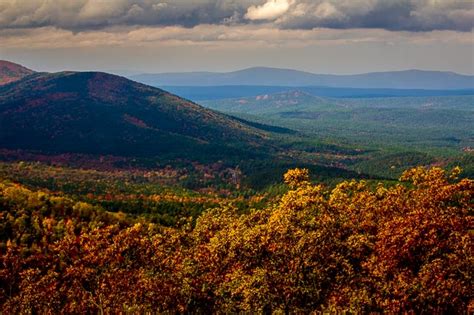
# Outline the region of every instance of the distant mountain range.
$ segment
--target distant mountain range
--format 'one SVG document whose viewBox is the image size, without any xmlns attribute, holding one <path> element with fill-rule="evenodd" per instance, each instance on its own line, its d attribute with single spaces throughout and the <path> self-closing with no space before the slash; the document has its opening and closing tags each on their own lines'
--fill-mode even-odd
<svg viewBox="0 0 474 315">
<path fill-rule="evenodd" d="M 238 98 L 258 96 L 259 95 L 279 93 L 297 90 L 316 96 L 335 98 L 359 98 L 404 97 L 420 97 L 451 96 L 474 95 L 474 89 L 450 90 L 405 89 L 369 88 L 346 88 L 305 86 L 301 87 L 277 86 L 254 86 L 229 85 L 225 86 L 162 86 L 163 89 L 170 92 L 190 100 L 197 102 L 213 100 Z"/>
<path fill-rule="evenodd" d="M 411 70 L 388 72 L 381 72 L 351 75 L 339 75 L 317 74 L 294 70 L 260 67 L 256 67 L 243 70 L 223 73 L 205 72 L 171 73 L 143 74 L 130 76 L 130 78 L 139 82 L 155 86 L 233 86 L 237 85 L 258 86 L 290 86 L 294 87 L 309 86 L 341 87 L 348 88 L 377 88 L 400 89 L 439 89 L 443 90 L 460 89 L 474 89 L 474 76 L 458 74 L 451 72 Z"/>
<path fill-rule="evenodd" d="M 251 157 L 259 153 L 259 148 L 265 144 L 265 131 L 245 122 L 208 109 L 157 88 L 150 87 L 118 76 L 97 72 L 35 73 L 31 71 L 25 72 L 21 66 L 8 64 L 8 73 L 0 72 L 0 79 L 11 82 L 0 86 L 0 148 L 32 150 L 50 153 L 72 153 L 103 154 L 193 160 L 208 159 L 208 160 L 242 156 Z"/>
</svg>

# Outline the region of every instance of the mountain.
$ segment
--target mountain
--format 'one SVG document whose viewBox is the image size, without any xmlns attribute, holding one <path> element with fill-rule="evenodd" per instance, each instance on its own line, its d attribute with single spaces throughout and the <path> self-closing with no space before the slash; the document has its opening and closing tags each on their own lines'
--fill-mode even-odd
<svg viewBox="0 0 474 315">
<path fill-rule="evenodd" d="M 4 85 L 21 79 L 25 77 L 34 73 L 34 71 L 17 64 L 11 62 L 0 60 L 0 85 Z"/>
<path fill-rule="evenodd" d="M 51 74 L 39 73 L 30 75 L 23 79 L 0 87 L 0 148 L 32 150 L 51 153 L 66 153 L 107 154 L 125 156 L 156 157 L 187 160 L 214 159 L 225 157 L 237 158 L 243 154 L 249 157 L 255 156 L 264 142 L 265 133 L 241 121 L 205 108 L 162 90 L 131 81 L 125 78 L 100 72 L 64 72 Z"/>
<path fill-rule="evenodd" d="M 317 74 L 295 70 L 260 67 L 256 67 L 238 71 L 223 73 L 201 72 L 145 74 L 130 76 L 131 79 L 154 86 L 220 86 L 239 85 L 262 86 L 316 86 L 358 88 L 419 89 L 439 89 L 443 90 L 460 89 L 474 89 L 474 76 L 458 74 L 451 72 L 411 70 L 390 72 L 381 72 L 351 75 L 339 75 Z"/>
<path fill-rule="evenodd" d="M 312 95 L 300 90 L 292 90 L 271 94 L 263 94 L 251 97 L 205 101 L 201 101 L 202 104 L 209 108 L 224 112 L 233 113 L 238 113 L 255 115 L 277 113 L 291 111 L 331 110 L 338 109 L 340 105 L 339 106 L 335 100 L 333 100 Z"/>
<path fill-rule="evenodd" d="M 300 87 L 278 86 L 252 86 L 232 85 L 230 86 L 160 86 L 165 90 L 185 98 L 196 102 L 214 100 L 236 98 L 249 97 L 267 94 L 279 93 L 294 90 L 299 90 L 317 96 L 335 98 L 364 98 L 397 97 L 422 97 L 441 96 L 474 95 L 474 89 L 450 90 L 403 89 L 369 88 L 351 88 L 319 87 L 308 86 Z"/>
</svg>

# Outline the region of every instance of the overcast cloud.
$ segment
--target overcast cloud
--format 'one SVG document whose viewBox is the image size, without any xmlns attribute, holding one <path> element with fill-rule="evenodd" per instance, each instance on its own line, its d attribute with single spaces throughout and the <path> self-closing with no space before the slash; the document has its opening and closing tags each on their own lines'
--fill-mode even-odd
<svg viewBox="0 0 474 315">
<path fill-rule="evenodd" d="M 378 28 L 390 30 L 420 31 L 447 30 L 470 32 L 474 26 L 474 1 L 468 0 L 317 0 L 154 0 L 0 0 L 0 28 L 29 28 L 49 26 L 76 31 L 92 30 L 115 26 L 175 26 L 192 27 L 203 24 L 250 24 L 271 22 L 275 27 L 283 29 L 311 29 L 319 27 L 340 29 L 363 28 Z"/>
<path fill-rule="evenodd" d="M 474 43 L 473 39 L 474 1 L 444 0 L 0 0 L 0 58 L 18 62 L 39 70 L 53 71 L 65 69 L 82 70 L 94 70 L 125 69 L 151 72 L 196 71 L 225 71 L 254 66 L 269 66 L 291 68 L 322 73 L 354 73 L 415 68 L 437 70 L 445 70 L 474 74 Z"/>
</svg>

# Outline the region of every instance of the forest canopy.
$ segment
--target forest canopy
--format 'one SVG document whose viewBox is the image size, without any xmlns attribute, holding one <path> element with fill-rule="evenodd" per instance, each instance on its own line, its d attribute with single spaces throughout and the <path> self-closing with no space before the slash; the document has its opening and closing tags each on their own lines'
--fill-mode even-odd
<svg viewBox="0 0 474 315">
<path fill-rule="evenodd" d="M 333 189 L 310 182 L 308 169 L 292 169 L 283 177 L 289 188 L 278 200 L 263 208 L 241 213 L 229 202 L 202 213 L 195 222 L 183 217 L 176 226 L 166 227 L 148 222 L 143 218 L 105 211 L 99 206 L 31 189 L 6 181 L 0 182 L 0 261 L 0 305 L 3 313 L 114 313 L 118 312 L 207 313 L 261 312 L 265 313 L 360 312 L 468 313 L 473 310 L 473 204 L 474 180 L 459 178 L 460 168 L 449 172 L 442 169 L 418 167 L 405 172 L 396 185 L 379 184 L 375 187 L 364 181 L 343 181 Z"/>
</svg>

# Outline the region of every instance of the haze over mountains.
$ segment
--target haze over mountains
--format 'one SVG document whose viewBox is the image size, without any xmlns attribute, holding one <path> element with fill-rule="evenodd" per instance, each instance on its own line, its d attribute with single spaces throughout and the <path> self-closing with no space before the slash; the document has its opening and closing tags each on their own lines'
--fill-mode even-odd
<svg viewBox="0 0 474 315">
<path fill-rule="evenodd" d="M 474 76 L 458 74 L 451 72 L 412 70 L 387 72 L 380 72 L 351 75 L 340 75 L 318 74 L 295 70 L 261 67 L 256 67 L 238 71 L 222 73 L 208 72 L 166 73 L 133 75 L 131 79 L 154 86 L 230 86 L 234 85 L 267 86 L 319 86 L 353 88 L 378 88 L 401 89 L 440 89 L 444 90 L 457 89 L 474 89 Z"/>
</svg>

